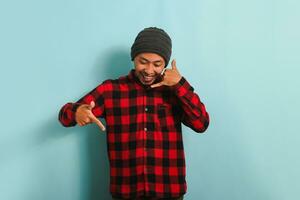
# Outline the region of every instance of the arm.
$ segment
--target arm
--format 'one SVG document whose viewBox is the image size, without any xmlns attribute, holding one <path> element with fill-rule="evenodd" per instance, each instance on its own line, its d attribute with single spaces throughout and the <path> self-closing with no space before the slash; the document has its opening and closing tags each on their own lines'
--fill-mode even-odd
<svg viewBox="0 0 300 200">
<path fill-rule="evenodd" d="M 159 87 L 163 85 L 169 86 L 175 93 L 179 100 L 179 102 L 183 111 L 182 119 L 181 119 L 183 123 L 197 132 L 204 132 L 207 128 L 209 124 L 209 116 L 206 110 L 204 104 L 200 100 L 199 96 L 194 92 L 194 90 L 186 80 L 186 79 L 182 77 L 177 69 L 176 62 L 174 59 L 171 64 L 172 64 L 172 69 L 166 69 L 163 74 L 163 79 L 161 82 L 151 85 L 152 88 Z"/>
<path fill-rule="evenodd" d="M 76 117 L 76 112 L 79 107 L 81 108 L 90 109 L 90 110 L 95 117 L 103 117 L 105 114 L 104 103 L 104 99 L 103 95 L 104 91 L 104 84 L 102 83 L 101 85 L 97 86 L 97 87 L 74 103 L 70 102 L 65 104 L 60 110 L 59 113 L 58 118 L 60 122 L 63 126 L 68 127 L 74 126 L 77 124 Z M 98 123 L 95 118 L 93 122 L 97 123 Z M 93 106 L 89 106 L 92 105 L 91 102 L 95 102 Z"/>
<path fill-rule="evenodd" d="M 205 105 L 201 102 L 199 97 L 194 91 L 193 87 L 190 86 L 190 85 L 184 77 L 182 77 L 179 82 L 175 85 L 173 87 L 175 95 L 178 97 L 182 110 L 183 110 L 182 119 L 183 124 L 184 124 L 189 127 L 195 131 L 200 133 L 204 132 L 207 128 L 209 124 L 209 115 L 206 110 Z"/>
</svg>

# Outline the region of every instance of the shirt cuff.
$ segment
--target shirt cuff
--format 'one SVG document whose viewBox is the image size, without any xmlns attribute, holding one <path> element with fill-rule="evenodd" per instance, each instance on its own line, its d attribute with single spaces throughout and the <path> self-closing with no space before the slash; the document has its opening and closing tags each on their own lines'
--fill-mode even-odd
<svg viewBox="0 0 300 200">
<path fill-rule="evenodd" d="M 172 86 L 172 89 L 175 93 L 176 94 L 179 96 L 183 96 L 189 91 L 193 91 L 193 89 L 185 78 L 182 75 L 182 77 L 178 83 Z"/>
<path fill-rule="evenodd" d="M 75 115 L 75 111 L 76 112 L 78 107 L 84 104 L 78 103 L 73 103 L 72 108 L 72 113 L 73 111 Z"/>
</svg>

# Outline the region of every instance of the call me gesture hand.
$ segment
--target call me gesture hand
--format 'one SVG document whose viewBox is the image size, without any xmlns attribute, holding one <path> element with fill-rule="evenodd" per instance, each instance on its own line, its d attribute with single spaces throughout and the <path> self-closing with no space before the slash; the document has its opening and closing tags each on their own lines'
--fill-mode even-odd
<svg viewBox="0 0 300 200">
<path fill-rule="evenodd" d="M 165 70 L 162 75 L 163 76 L 163 80 L 161 82 L 151 85 L 151 88 L 159 87 L 163 85 L 170 86 L 172 86 L 176 84 L 180 81 L 181 77 L 182 77 L 177 69 L 176 65 L 176 61 L 173 59 L 171 65 L 171 69 L 170 69 L 165 68 L 164 71 Z"/>
<path fill-rule="evenodd" d="M 95 123 L 102 131 L 105 131 L 105 127 L 101 122 L 100 120 L 96 118 L 92 112 L 92 110 L 95 106 L 95 102 L 93 101 L 92 100 L 90 104 L 86 104 L 80 105 L 77 109 L 77 110 L 75 114 L 75 119 L 78 125 L 80 126 L 84 126 L 91 123 Z"/>
</svg>

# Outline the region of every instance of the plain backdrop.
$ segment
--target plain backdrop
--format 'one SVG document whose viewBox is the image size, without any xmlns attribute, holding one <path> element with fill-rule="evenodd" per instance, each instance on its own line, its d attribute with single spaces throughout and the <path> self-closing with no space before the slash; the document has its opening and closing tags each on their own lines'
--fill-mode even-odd
<svg viewBox="0 0 300 200">
<path fill-rule="evenodd" d="M 300 48 L 300 2 L 296 0 L 191 0 L 184 1 L 166 0 L 145 1 L 141 0 L 26 0 L 0 0 L 0 89 L 1 93 L 0 138 L 0 200 L 109 200 L 109 174 L 105 133 L 101 133 L 96 125 L 81 127 L 65 128 L 57 121 L 59 109 L 67 102 L 74 102 L 106 79 L 126 75 L 133 66 L 130 57 L 130 48 L 137 33 L 145 27 L 154 26 L 165 29 L 173 39 L 173 50 L 172 59 L 176 58 L 178 69 L 195 89 L 210 114 L 211 122 L 205 134 L 197 134 L 185 126 L 183 130 L 187 165 L 188 192 L 185 196 L 185 200 L 296 200 L 300 198 L 300 165 L 299 152 L 300 136 L 299 132 L 300 94 L 299 86 Z"/>
</svg>

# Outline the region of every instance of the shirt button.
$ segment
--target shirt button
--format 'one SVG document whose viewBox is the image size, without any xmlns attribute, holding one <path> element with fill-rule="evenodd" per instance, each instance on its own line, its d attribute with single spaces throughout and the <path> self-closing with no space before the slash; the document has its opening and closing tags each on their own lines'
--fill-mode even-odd
<svg viewBox="0 0 300 200">
<path fill-rule="evenodd" d="M 149 111 L 148 110 L 147 106 L 145 109 L 145 112 Z"/>
<path fill-rule="evenodd" d="M 147 131 L 147 128 L 145 126 L 144 131 Z"/>
</svg>

